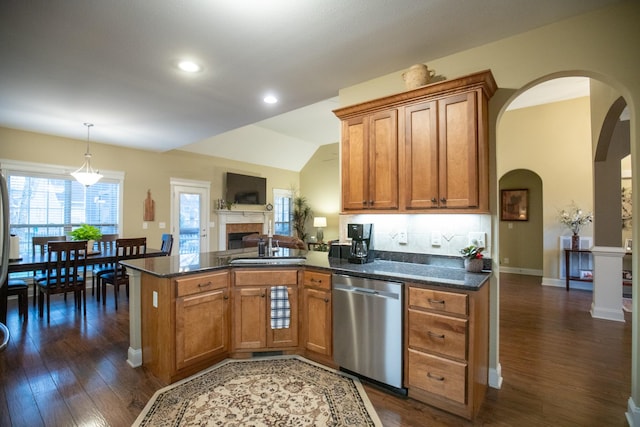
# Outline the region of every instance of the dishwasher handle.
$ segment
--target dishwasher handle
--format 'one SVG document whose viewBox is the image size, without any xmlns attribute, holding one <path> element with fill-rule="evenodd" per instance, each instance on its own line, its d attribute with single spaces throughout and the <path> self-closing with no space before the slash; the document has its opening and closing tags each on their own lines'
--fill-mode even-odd
<svg viewBox="0 0 640 427">
<path fill-rule="evenodd" d="M 392 292 L 379 291 L 375 290 L 357 287 L 347 285 L 339 284 L 334 284 L 333 289 L 337 291 L 350 292 L 358 294 L 362 294 L 368 296 L 376 296 L 385 298 L 400 299 L 400 294 Z"/>
</svg>

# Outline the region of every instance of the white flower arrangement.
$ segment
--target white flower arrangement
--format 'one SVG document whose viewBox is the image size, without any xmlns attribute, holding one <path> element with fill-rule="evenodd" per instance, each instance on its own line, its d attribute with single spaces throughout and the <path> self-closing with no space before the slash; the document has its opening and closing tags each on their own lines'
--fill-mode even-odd
<svg viewBox="0 0 640 427">
<path fill-rule="evenodd" d="M 559 221 L 564 225 L 571 230 L 574 235 L 578 235 L 582 227 L 593 222 L 593 216 L 592 212 L 584 213 L 573 201 L 569 208 L 565 209 L 559 212 Z"/>
</svg>

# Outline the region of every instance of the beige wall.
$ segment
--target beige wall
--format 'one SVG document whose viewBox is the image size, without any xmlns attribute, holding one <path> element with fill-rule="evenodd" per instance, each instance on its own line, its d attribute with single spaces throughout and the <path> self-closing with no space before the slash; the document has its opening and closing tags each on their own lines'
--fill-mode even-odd
<svg viewBox="0 0 640 427">
<path fill-rule="evenodd" d="M 96 169 L 125 172 L 123 195 L 123 226 L 121 234 L 126 237 L 139 236 L 146 236 L 151 247 L 160 247 L 160 235 L 168 230 L 159 229 L 158 224 L 164 221 L 169 228 L 171 216 L 170 178 L 176 178 L 211 182 L 210 198 L 214 209 L 213 201 L 224 197 L 224 173 L 228 171 L 267 177 L 267 200 L 273 203 L 272 188 L 299 188 L 299 174 L 295 172 L 201 155 L 175 150 L 164 153 L 156 153 L 91 142 L 92 164 Z M 87 141 L 76 140 L 0 127 L 0 158 L 20 161 L 69 166 L 69 172 L 76 170 L 82 163 Z M 148 228 L 143 230 L 143 202 L 147 194 L 147 190 L 151 190 L 151 195 L 155 202 L 155 221 L 148 223 Z M 218 229 L 214 228 L 210 230 L 210 250 L 217 250 L 216 234 Z M 257 208 L 245 206 L 248 210 Z M 215 221 L 215 215 L 210 218 Z"/>
<path fill-rule="evenodd" d="M 497 149 L 501 159 L 497 170 L 499 179 L 511 170 L 524 169 L 532 171 L 542 179 L 542 213 L 543 235 L 542 255 L 542 267 L 545 280 L 559 278 L 559 235 L 571 235 L 571 232 L 558 222 L 558 212 L 574 202 L 584 210 L 593 211 L 593 166 L 591 154 L 590 105 L 588 96 L 566 101 L 505 112 L 501 119 L 497 135 Z M 590 225 L 581 231 L 582 236 L 592 236 L 592 229 Z M 500 257 L 504 257 L 502 247 Z"/>
<path fill-rule="evenodd" d="M 301 194 L 307 198 L 315 216 L 323 216 L 327 218 L 327 227 L 324 231 L 324 241 L 337 239 L 339 234 L 339 212 L 340 208 L 339 165 L 338 154 L 339 144 L 335 143 L 321 146 L 307 163 L 300 173 L 300 182 Z M 310 223 L 308 229 L 309 235 L 315 235 L 316 230 Z"/>
</svg>

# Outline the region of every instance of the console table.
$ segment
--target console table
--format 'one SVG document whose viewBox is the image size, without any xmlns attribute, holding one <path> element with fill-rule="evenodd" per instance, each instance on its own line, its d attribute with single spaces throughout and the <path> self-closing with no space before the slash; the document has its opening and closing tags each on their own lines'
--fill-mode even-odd
<svg viewBox="0 0 640 427">
<path fill-rule="evenodd" d="M 569 291 L 570 285 L 570 280 L 587 282 L 591 282 L 593 281 L 592 277 L 586 278 L 582 278 L 578 276 L 571 276 L 571 254 L 576 253 L 580 254 L 585 253 L 590 254 L 591 252 L 590 250 L 572 249 L 564 249 L 565 253 L 565 270 L 566 290 Z"/>
</svg>

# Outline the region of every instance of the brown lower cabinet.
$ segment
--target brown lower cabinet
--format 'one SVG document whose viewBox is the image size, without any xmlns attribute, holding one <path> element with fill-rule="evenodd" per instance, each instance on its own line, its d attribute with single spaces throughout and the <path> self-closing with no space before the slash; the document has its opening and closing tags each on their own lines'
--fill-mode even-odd
<svg viewBox="0 0 640 427">
<path fill-rule="evenodd" d="M 406 322 L 405 383 L 410 397 L 472 420 L 484 399 L 488 381 L 488 332 L 489 286 L 487 285 L 476 291 L 448 291 L 409 284 L 406 291 Z"/>
<path fill-rule="evenodd" d="M 303 297 L 302 312 L 303 322 L 303 338 L 305 350 L 305 355 L 310 358 L 329 365 L 333 365 L 332 356 L 332 331 L 333 327 L 332 322 L 332 286 L 330 273 L 313 270 L 305 270 L 303 274 Z"/>
<path fill-rule="evenodd" d="M 146 274 L 142 274 L 141 301 L 143 364 L 162 380 L 170 383 L 199 371 L 225 358 L 229 349 L 229 272 L 225 270 L 213 273 L 191 275 L 175 279 L 161 278 Z"/>
<path fill-rule="evenodd" d="M 298 347 L 298 269 L 238 269 L 233 271 L 234 280 L 233 297 L 232 352 L 240 352 L 266 350 L 282 350 Z M 272 286 L 287 286 L 291 314 L 289 327 L 275 329 L 271 327 L 271 290 Z"/>
<path fill-rule="evenodd" d="M 141 295 L 143 364 L 162 380 L 171 383 L 197 372 L 227 357 L 248 358 L 255 352 L 274 351 L 299 354 L 334 368 L 332 342 L 333 334 L 331 273 L 325 270 L 290 268 L 234 268 L 207 273 L 197 273 L 176 278 L 162 278 L 142 273 Z M 469 419 L 473 418 L 483 401 L 488 381 L 488 334 L 489 286 L 485 285 L 477 291 L 458 290 L 407 283 L 405 287 L 405 358 L 404 383 L 410 397 Z M 286 286 L 291 310 L 289 328 L 272 329 L 270 319 L 271 290 L 272 286 Z"/>
</svg>

